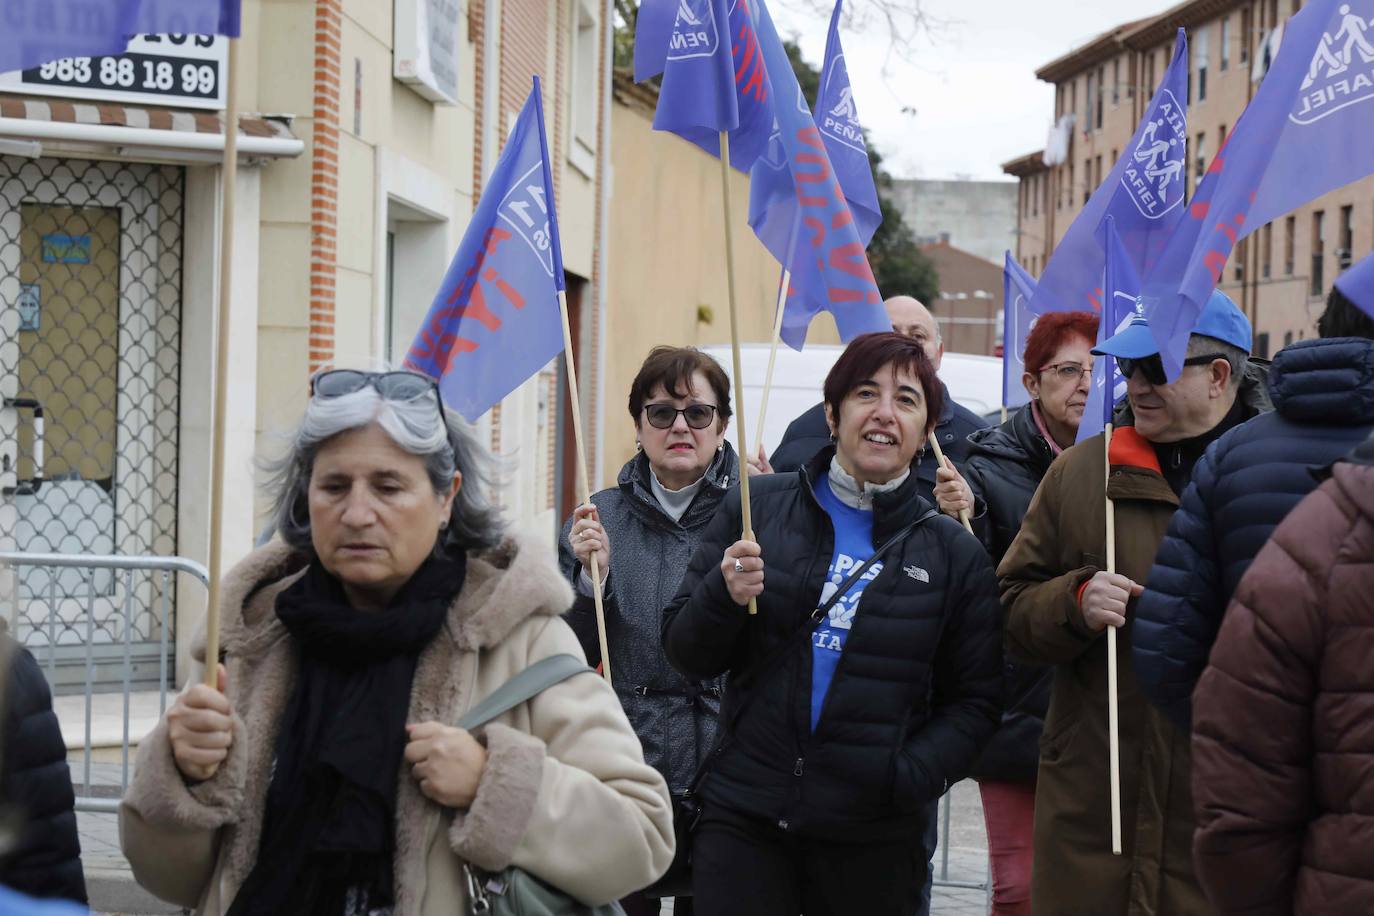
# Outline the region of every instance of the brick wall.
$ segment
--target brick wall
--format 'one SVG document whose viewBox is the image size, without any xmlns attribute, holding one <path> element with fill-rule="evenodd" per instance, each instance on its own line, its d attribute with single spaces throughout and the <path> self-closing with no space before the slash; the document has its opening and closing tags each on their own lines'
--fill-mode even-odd
<svg viewBox="0 0 1374 916">
<path fill-rule="evenodd" d="M 309 336 L 309 369 L 312 373 L 334 358 L 335 289 L 337 264 L 336 250 L 341 67 L 340 63 L 342 0 L 316 0 L 314 56 L 313 125 L 312 159 Z"/>
</svg>

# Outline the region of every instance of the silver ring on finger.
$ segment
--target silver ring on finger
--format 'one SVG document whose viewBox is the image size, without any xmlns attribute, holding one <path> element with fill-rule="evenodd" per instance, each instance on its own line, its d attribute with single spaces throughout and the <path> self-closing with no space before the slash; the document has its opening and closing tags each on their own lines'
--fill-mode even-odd
<svg viewBox="0 0 1374 916">
<path fill-rule="evenodd" d="M 737 573 L 743 573 L 745 570 L 743 565 L 741 559 L 735 557 L 733 570 Z"/>
</svg>

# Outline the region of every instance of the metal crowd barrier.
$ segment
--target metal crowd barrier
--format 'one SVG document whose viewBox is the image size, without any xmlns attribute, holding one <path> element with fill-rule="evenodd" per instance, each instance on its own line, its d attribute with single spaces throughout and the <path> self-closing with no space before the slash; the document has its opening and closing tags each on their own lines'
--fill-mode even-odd
<svg viewBox="0 0 1374 916">
<path fill-rule="evenodd" d="M 202 564 L 179 557 L 138 556 L 72 555 L 0 551 L 0 571 L 7 567 L 14 571 L 6 616 L 15 632 L 45 668 L 49 684 L 57 684 L 59 663 L 84 662 L 84 743 L 80 782 L 75 785 L 77 810 L 114 813 L 130 778 L 130 703 L 135 666 L 131 657 L 136 616 L 156 613 L 158 715 L 165 711 L 173 674 L 168 660 L 175 647 L 171 640 L 176 573 L 187 573 L 208 589 L 208 572 Z M 122 626 L 112 640 L 100 644 L 102 671 L 115 667 L 119 672 L 119 690 L 100 690 L 106 695 L 122 692 L 122 726 L 118 796 L 113 795 L 113 784 L 99 786 L 92 784 L 93 764 L 92 732 L 94 697 L 97 691 L 97 600 L 110 605 L 110 595 L 114 596 Z M 28 601 L 29 609 L 23 613 L 31 639 L 15 626 L 21 617 L 21 571 L 73 569 L 83 574 L 85 604 L 79 616 L 72 617 L 72 596 L 66 589 L 60 598 L 58 576 L 52 572 Z M 110 570 L 111 588 L 97 590 L 96 570 Z M 138 573 L 146 573 L 154 592 L 140 586 L 135 580 Z M 63 643 L 61 637 L 76 631 L 81 643 Z M 41 623 L 33 617 L 35 605 L 43 616 Z M 103 618 L 99 625 L 107 633 L 110 621 Z"/>
</svg>

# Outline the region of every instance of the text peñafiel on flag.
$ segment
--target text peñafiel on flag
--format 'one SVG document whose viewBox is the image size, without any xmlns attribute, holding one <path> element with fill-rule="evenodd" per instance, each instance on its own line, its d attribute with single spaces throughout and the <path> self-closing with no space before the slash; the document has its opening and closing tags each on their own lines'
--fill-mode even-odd
<svg viewBox="0 0 1374 916">
<path fill-rule="evenodd" d="M 843 0 L 837 0 L 831 19 L 816 104 L 815 120 L 825 142 L 832 166 L 854 218 L 860 240 L 867 246 L 882 221 L 882 216 L 866 142 L 848 73 L 839 31 Z"/>
<path fill-rule="evenodd" d="M 537 81 L 484 189 L 457 252 L 406 357 L 406 367 L 437 378 L 445 403 L 472 423 L 561 352 L 564 344 L 557 296 L 563 278 L 553 194 L 543 138 L 542 104 Z"/>
<path fill-rule="evenodd" d="M 1031 310 L 1039 315 L 1049 311 L 1088 309 L 1102 311 L 1101 284 L 1105 261 L 1099 233 L 1102 221 L 1109 213 L 1116 219 L 1118 233 L 1137 274 L 1143 276 L 1160 256 L 1165 244 L 1184 211 L 1187 128 L 1188 70 L 1187 40 L 1183 29 L 1178 30 L 1172 60 L 1136 131 L 1115 166 L 1072 223 L 1045 266 Z"/>
<path fill-rule="evenodd" d="M 758 38 L 768 78 L 775 91 L 776 128 L 767 154 L 757 161 L 750 173 L 750 225 L 766 248 L 792 274 L 783 316 L 782 339 L 794 349 L 801 349 L 811 320 L 823 310 L 832 313 L 841 339 L 847 342 L 860 334 L 891 329 L 851 208 L 838 179 L 821 132 L 814 119 L 763 0 L 754 0 L 758 15 Z"/>
<path fill-rule="evenodd" d="M 1374 172 L 1374 0 L 1313 0 L 1288 21 L 1277 57 L 1196 191 L 1184 218 L 1155 267 L 1144 275 L 1142 298 L 1169 378 L 1179 373 L 1190 330 L 1206 305 L 1236 242 L 1261 226 L 1323 194 Z"/>
<path fill-rule="evenodd" d="M 653 128 L 673 132 L 719 158 L 721 130 L 729 133 L 731 166 L 746 172 L 767 147 L 773 121 L 772 94 L 764 72 L 749 0 L 645 0 L 638 13 L 635 50 L 636 81 L 663 73 Z"/>
<path fill-rule="evenodd" d="M 1139 279 L 1116 231 L 1114 217 L 1104 218 L 1101 234 L 1106 258 L 1104 277 L 1104 306 L 1099 323 L 1098 344 L 1125 329 L 1133 319 L 1142 316 L 1138 304 Z M 1103 432 L 1106 424 L 1111 422 L 1115 407 L 1126 394 L 1126 381 L 1121 375 L 1115 359 L 1109 355 L 1098 355 L 1094 364 L 1088 401 L 1079 425 L 1076 442 L 1081 442 Z"/>
<path fill-rule="evenodd" d="M 240 0 L 92 0 L 0 0 L 0 72 L 23 70 L 64 58 L 115 55 L 124 52 L 131 37 L 137 34 L 216 34 L 236 38 L 240 31 Z"/>
<path fill-rule="evenodd" d="M 1037 285 L 1035 280 L 1013 256 L 1009 249 L 1005 252 L 1004 265 L 1003 365 L 1003 406 L 1009 409 L 1019 408 L 1029 402 L 1030 397 L 1023 384 L 1025 343 L 1036 316 L 1028 308 Z"/>
</svg>

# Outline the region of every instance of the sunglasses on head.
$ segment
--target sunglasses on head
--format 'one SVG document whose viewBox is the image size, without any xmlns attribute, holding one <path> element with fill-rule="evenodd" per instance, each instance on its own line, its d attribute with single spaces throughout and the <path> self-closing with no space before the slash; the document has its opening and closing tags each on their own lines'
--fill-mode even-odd
<svg viewBox="0 0 1374 916">
<path fill-rule="evenodd" d="M 1128 358 L 1118 358 L 1117 363 L 1123 378 L 1130 379 L 1138 368 L 1144 375 L 1149 384 L 1160 386 L 1167 384 L 1168 380 L 1160 357 L 1157 353 L 1146 357 L 1136 359 Z M 1187 358 L 1183 361 L 1182 366 L 1207 365 L 1217 359 L 1226 359 L 1225 354 L 1212 353 Z"/>
<path fill-rule="evenodd" d="M 690 428 L 699 430 L 708 428 L 714 421 L 717 410 L 715 405 L 694 404 L 684 408 L 677 408 L 670 404 L 660 403 L 647 405 L 644 408 L 645 417 L 652 427 L 660 429 L 670 429 L 676 421 L 678 415 L 681 414 Z"/>
<path fill-rule="evenodd" d="M 432 392 L 437 403 L 442 403 L 437 382 L 428 376 L 406 370 L 375 372 L 347 369 L 336 369 L 321 372 L 311 380 L 310 392 L 312 397 L 327 399 L 339 397 L 354 393 L 370 386 L 376 390 L 384 399 L 392 401 L 411 401 Z"/>
</svg>

